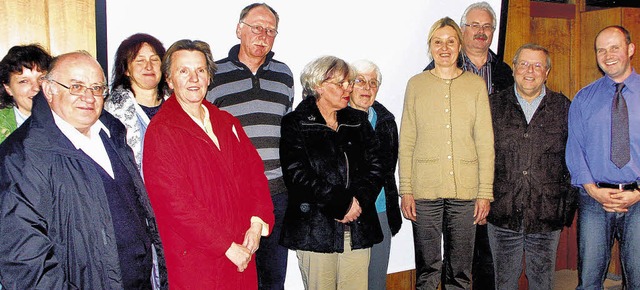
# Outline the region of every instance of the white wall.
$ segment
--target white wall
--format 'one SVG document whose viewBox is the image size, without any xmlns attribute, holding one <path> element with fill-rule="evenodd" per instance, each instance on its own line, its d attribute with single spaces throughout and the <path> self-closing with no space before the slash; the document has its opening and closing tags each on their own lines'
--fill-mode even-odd
<svg viewBox="0 0 640 290">
<path fill-rule="evenodd" d="M 295 86 L 296 93 L 294 105 L 302 99 L 299 76 L 303 66 L 320 55 L 333 55 L 351 61 L 363 58 L 371 60 L 379 66 L 384 77 L 377 99 L 393 112 L 399 124 L 402 112 L 403 97 L 406 83 L 410 77 L 422 71 L 429 61 L 427 54 L 426 39 L 430 26 L 439 18 L 449 16 L 458 22 L 465 8 L 476 0 L 449 0 L 445 1 L 415 0 L 397 1 L 339 0 L 306 1 L 300 0 L 276 0 L 267 2 L 279 13 L 280 22 L 274 46 L 275 58 L 288 64 L 293 72 L 296 81 Z M 113 57 L 121 41 L 132 34 L 139 32 L 149 33 L 162 40 L 166 48 L 179 39 L 196 39 L 209 42 L 216 60 L 227 56 L 229 48 L 239 42 L 234 33 L 241 9 L 254 1 L 156 0 L 107 0 L 107 16 L 109 71 L 112 71 Z M 405 220 L 401 230 L 392 241 L 392 249 L 389 273 L 414 269 L 414 257 L 410 222 Z M 295 253 L 290 252 L 286 289 L 302 289 Z M 493 7 L 499 19 L 501 0 L 487 0 Z M 496 50 L 498 37 L 497 29 L 492 49 Z"/>
</svg>

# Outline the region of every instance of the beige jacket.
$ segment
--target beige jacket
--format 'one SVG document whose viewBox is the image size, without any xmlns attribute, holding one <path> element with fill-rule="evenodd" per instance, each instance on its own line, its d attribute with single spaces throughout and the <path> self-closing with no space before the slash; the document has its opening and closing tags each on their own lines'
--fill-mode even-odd
<svg viewBox="0 0 640 290">
<path fill-rule="evenodd" d="M 399 162 L 400 194 L 413 194 L 415 199 L 430 199 L 445 198 L 471 200 L 479 198 L 493 200 L 494 152 L 493 130 L 486 86 L 483 79 L 473 73 L 465 72 L 455 79 L 449 80 L 441 79 L 426 71 L 411 78 L 407 84 L 400 133 Z"/>
</svg>

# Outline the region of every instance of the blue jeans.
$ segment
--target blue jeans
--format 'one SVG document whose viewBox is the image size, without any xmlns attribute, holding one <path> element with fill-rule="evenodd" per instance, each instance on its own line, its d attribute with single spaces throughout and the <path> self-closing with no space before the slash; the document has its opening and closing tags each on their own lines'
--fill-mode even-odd
<svg viewBox="0 0 640 290">
<path fill-rule="evenodd" d="M 640 204 L 636 204 L 628 208 L 628 213 L 607 213 L 598 202 L 587 194 L 585 190 L 581 188 L 579 200 L 578 223 L 578 267 L 579 283 L 577 289 L 603 289 L 603 284 L 605 280 L 611 256 L 611 250 L 615 238 L 619 240 L 623 279 L 623 283 L 627 289 L 640 289 Z"/>
<path fill-rule="evenodd" d="M 279 244 L 284 215 L 287 205 L 289 195 L 285 192 L 272 196 L 274 208 L 275 221 L 273 226 L 271 235 L 267 237 L 262 237 L 260 241 L 260 245 L 255 257 L 258 276 L 259 290 L 280 290 L 284 289 L 286 274 L 288 253 L 288 249 Z"/>
<path fill-rule="evenodd" d="M 412 223 L 415 252 L 416 274 L 416 289 L 420 290 L 427 289 L 438 289 L 438 285 L 442 283 L 442 289 L 470 289 L 472 261 L 474 249 L 475 235 L 475 228 L 473 214 L 475 207 L 475 200 L 438 199 L 432 200 L 419 199 L 415 201 L 417 217 L 416 221 Z M 444 258 L 441 253 L 441 240 L 444 240 Z"/>
<path fill-rule="evenodd" d="M 495 277 L 495 286 L 497 290 L 507 289 L 505 290 L 518 289 L 518 285 L 519 279 L 523 270 L 522 264 L 523 254 L 525 259 L 526 269 L 525 273 L 528 280 L 528 289 L 545 290 L 551 290 L 553 287 L 553 278 L 555 271 L 556 254 L 561 230 L 539 233 L 525 234 L 522 230 L 516 231 L 496 226 L 488 222 L 488 234 L 493 256 L 493 261 Z"/>
<path fill-rule="evenodd" d="M 377 244 L 374 244 L 371 249 L 370 259 L 368 271 L 368 290 L 386 290 L 386 281 L 390 252 L 392 234 L 389 225 L 386 211 L 384 212 L 379 212 L 378 217 L 384 237 L 383 241 Z"/>
</svg>

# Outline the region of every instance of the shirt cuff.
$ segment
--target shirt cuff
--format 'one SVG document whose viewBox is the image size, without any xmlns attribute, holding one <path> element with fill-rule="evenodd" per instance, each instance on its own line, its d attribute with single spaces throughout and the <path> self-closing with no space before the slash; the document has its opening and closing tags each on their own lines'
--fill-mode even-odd
<svg viewBox="0 0 640 290">
<path fill-rule="evenodd" d="M 254 216 L 252 216 L 250 220 L 251 223 L 256 222 L 257 222 L 263 225 L 262 226 L 261 236 L 268 236 L 269 232 L 269 225 L 263 221 L 260 217 Z"/>
</svg>

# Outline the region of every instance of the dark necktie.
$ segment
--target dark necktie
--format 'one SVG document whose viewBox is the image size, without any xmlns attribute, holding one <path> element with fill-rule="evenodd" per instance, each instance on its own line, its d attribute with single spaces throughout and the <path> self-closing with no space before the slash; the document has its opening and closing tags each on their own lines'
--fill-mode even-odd
<svg viewBox="0 0 640 290">
<path fill-rule="evenodd" d="M 611 126 L 611 161 L 619 168 L 621 168 L 629 162 L 630 158 L 629 124 L 628 115 L 628 111 L 625 99 L 623 98 L 622 91 L 624 87 L 624 83 L 616 83 L 616 92 L 613 99 L 612 106 L 611 117 L 612 121 Z"/>
</svg>

